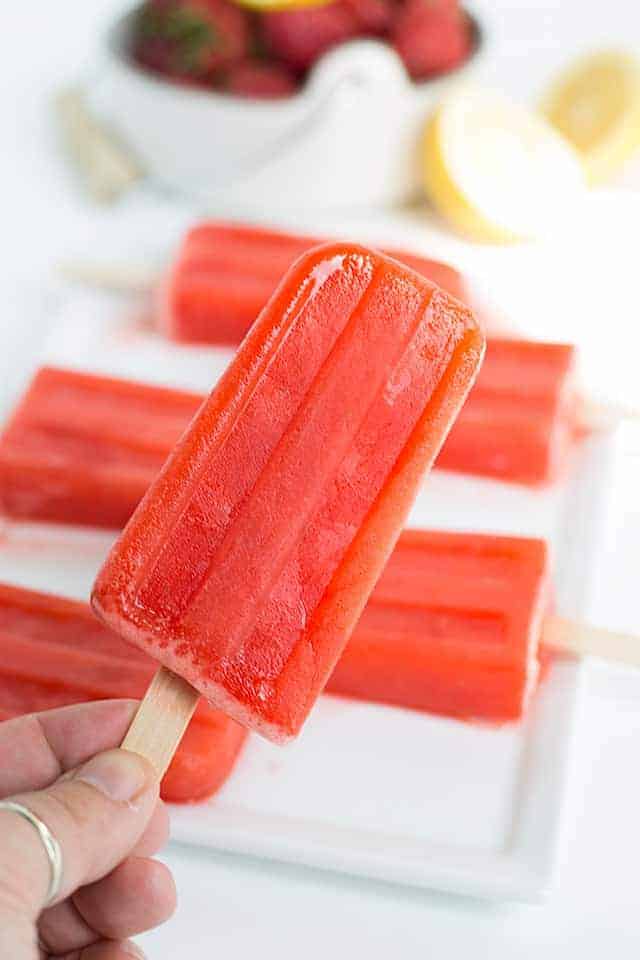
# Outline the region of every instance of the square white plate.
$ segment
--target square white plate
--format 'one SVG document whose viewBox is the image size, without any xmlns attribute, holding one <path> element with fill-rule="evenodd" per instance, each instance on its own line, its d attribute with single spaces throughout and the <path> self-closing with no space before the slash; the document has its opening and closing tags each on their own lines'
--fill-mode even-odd
<svg viewBox="0 0 640 960">
<path fill-rule="evenodd" d="M 297 742 L 282 749 L 252 736 L 226 786 L 209 803 L 172 809 L 173 839 L 197 846 L 237 852 L 421 886 L 499 899 L 537 899 L 551 884 L 581 667 L 568 661 L 555 663 L 524 723 L 500 728 L 471 725 L 403 710 L 324 696 Z M 578 620 L 584 611 L 592 561 L 597 551 L 603 492 L 606 488 L 610 443 L 597 437 L 584 444 L 566 484 L 540 492 L 436 472 L 422 491 L 409 519 L 413 526 L 540 535 L 551 542 L 555 563 L 558 610 Z M 199 390 L 209 387 L 229 360 L 229 351 L 169 346 L 145 330 L 108 297 L 82 294 L 69 300 L 44 352 L 47 361 Z M 112 539 L 112 534 L 51 527 L 6 524 L 1 538 L 0 580 L 85 598 L 94 575 Z"/>
</svg>

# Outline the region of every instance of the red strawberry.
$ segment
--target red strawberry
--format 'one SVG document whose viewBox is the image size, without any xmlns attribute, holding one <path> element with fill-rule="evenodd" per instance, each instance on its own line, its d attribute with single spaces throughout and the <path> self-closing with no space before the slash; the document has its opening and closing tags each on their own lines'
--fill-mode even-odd
<svg viewBox="0 0 640 960">
<path fill-rule="evenodd" d="M 402 58 L 412 79 L 420 80 L 454 68 L 464 61 L 469 55 L 471 42 L 469 24 L 464 14 L 451 0 L 406 0 L 396 18 L 391 35 L 392 43 Z"/>
<path fill-rule="evenodd" d="M 207 81 L 219 70 L 247 53 L 250 41 L 250 22 L 246 11 L 226 0 L 154 0 L 143 7 L 138 22 L 136 54 L 140 61 L 164 73 Z"/>
<path fill-rule="evenodd" d="M 277 98 L 289 96 L 295 93 L 298 85 L 294 76 L 285 66 L 275 63 L 269 63 L 255 59 L 248 59 L 237 62 L 229 68 L 226 78 L 226 89 L 231 93 L 242 96 L 258 98 Z"/>
<path fill-rule="evenodd" d="M 392 0 L 345 0 L 346 4 L 350 7 L 355 15 L 363 34 L 370 35 L 383 35 L 387 33 L 392 23 L 394 12 L 394 5 Z"/>
<path fill-rule="evenodd" d="M 262 19 L 263 36 L 267 50 L 294 70 L 302 71 L 312 65 L 322 53 L 335 46 L 358 35 L 361 31 L 359 22 L 351 6 L 344 0 L 336 0 L 328 5 L 297 9 L 276 11 L 263 14 Z"/>
<path fill-rule="evenodd" d="M 165 39 L 149 37 L 139 40 L 137 45 L 134 49 L 134 55 L 137 62 L 146 68 L 178 83 L 195 87 L 201 83 L 199 79 L 181 69 L 176 59 L 174 45 Z"/>
<path fill-rule="evenodd" d="M 150 36 L 148 37 L 140 37 L 135 46 L 135 56 L 138 62 L 144 66 L 160 73 L 170 73 L 173 48 L 170 42 L 163 38 Z"/>
</svg>

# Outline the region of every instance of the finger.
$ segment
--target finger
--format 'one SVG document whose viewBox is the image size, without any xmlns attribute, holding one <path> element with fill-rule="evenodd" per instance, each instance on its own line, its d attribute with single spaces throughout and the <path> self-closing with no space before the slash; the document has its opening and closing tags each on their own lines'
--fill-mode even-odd
<svg viewBox="0 0 640 960">
<path fill-rule="evenodd" d="M 164 801 L 158 799 L 150 820 L 131 854 L 143 857 L 152 856 L 165 846 L 169 838 L 170 828 L 169 815 Z M 75 775 L 75 771 L 70 771 L 63 775 L 62 781 L 72 780 Z"/>
<path fill-rule="evenodd" d="M 61 847 L 63 864 L 62 881 L 57 903 L 82 886 L 102 878 L 127 856 L 141 838 L 158 801 L 158 786 L 155 771 L 144 758 L 124 750 L 112 750 L 95 757 L 76 771 L 72 779 L 62 779 L 45 791 L 16 796 L 16 800 L 28 808 L 46 824 Z M 47 896 L 50 866 L 43 846 L 34 828 L 16 813 L 0 810 L 0 834 L 8 836 L 0 851 L 0 903 L 3 893 L 37 917 Z"/>
<path fill-rule="evenodd" d="M 49 949 L 49 953 L 57 955 L 65 954 L 74 949 L 80 949 L 107 935 L 107 931 L 96 931 L 87 923 L 70 898 L 43 912 L 39 920 L 40 938 Z M 153 856 L 166 842 L 169 829 L 168 812 L 163 802 L 158 800 L 149 824 L 132 852 L 132 856 L 143 857 Z M 147 928 L 143 926 L 136 930 L 121 931 L 118 935 L 122 937 L 128 936 Z M 100 884 L 96 884 L 92 889 L 100 888 Z M 150 925 L 154 925 L 154 921 L 150 920 Z M 115 936 L 114 932 L 108 935 Z M 103 883 L 108 881 L 108 876 Z"/>
<path fill-rule="evenodd" d="M 168 869 L 157 861 L 135 857 L 125 861 L 103 880 L 82 889 L 71 898 L 45 911 L 39 920 L 39 936 L 48 953 L 57 956 L 81 949 L 103 938 L 117 939 L 132 936 L 161 924 L 171 916 L 176 907 L 176 894 L 174 881 Z"/>
<path fill-rule="evenodd" d="M 101 938 L 86 922 L 70 898 L 44 911 L 41 916 L 38 923 L 39 939 L 47 955 L 64 955 L 74 950 L 79 950 L 95 942 Z"/>
<path fill-rule="evenodd" d="M 100 941 L 80 951 L 76 951 L 59 958 L 59 960 L 133 960 L 145 960 L 145 953 L 136 945 L 129 941 Z"/>
<path fill-rule="evenodd" d="M 0 724 L 0 798 L 30 790 L 44 789 L 52 783 L 65 771 L 85 762 L 95 754 L 120 745 L 134 715 L 138 703 L 127 700 L 116 700 L 82 704 L 13 719 Z"/>
<path fill-rule="evenodd" d="M 166 806 L 162 800 L 158 800 L 150 821 L 140 839 L 131 852 L 134 856 L 146 857 L 154 855 L 166 845 L 169 835 L 169 816 Z"/>
<path fill-rule="evenodd" d="M 33 925 L 25 916 L 16 916 L 11 910 L 7 911 L 0 906 L 0 957 L 15 960 L 35 960 L 38 954 L 37 943 Z"/>
<path fill-rule="evenodd" d="M 115 939 L 128 937 L 141 933 L 165 922 L 176 909 L 176 890 L 172 875 L 167 867 L 159 861 L 131 856 L 101 881 L 83 888 L 74 895 L 74 904 L 87 924 L 103 937 Z"/>
</svg>

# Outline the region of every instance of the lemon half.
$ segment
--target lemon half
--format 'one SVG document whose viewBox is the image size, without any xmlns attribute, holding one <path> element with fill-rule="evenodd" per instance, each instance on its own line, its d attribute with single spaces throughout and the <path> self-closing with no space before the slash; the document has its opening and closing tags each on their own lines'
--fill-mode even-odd
<svg viewBox="0 0 640 960">
<path fill-rule="evenodd" d="M 574 64 L 553 83 L 541 102 L 541 110 L 550 123 L 564 135 L 583 156 L 589 182 L 595 184 L 605 181 L 620 170 L 632 154 L 640 148 L 640 62 L 632 56 L 617 52 L 604 51 L 582 58 Z"/>
<path fill-rule="evenodd" d="M 423 174 L 427 192 L 437 208 L 455 227 L 474 238 L 485 241 L 504 242 L 537 236 L 548 231 L 559 218 L 570 215 L 585 194 L 585 178 L 581 162 L 575 150 L 543 118 L 493 91 L 461 89 L 443 102 L 427 125 L 423 145 Z"/>
</svg>

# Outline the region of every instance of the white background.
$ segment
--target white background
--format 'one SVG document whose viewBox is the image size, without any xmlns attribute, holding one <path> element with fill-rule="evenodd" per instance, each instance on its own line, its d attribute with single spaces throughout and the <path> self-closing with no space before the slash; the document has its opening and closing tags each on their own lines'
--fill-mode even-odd
<svg viewBox="0 0 640 960">
<path fill-rule="evenodd" d="M 181 899 L 178 915 L 169 925 L 145 939 L 149 954 L 158 958 L 218 956 L 236 960 L 257 956 L 292 957 L 453 958 L 472 956 L 499 958 L 637 958 L 640 941 L 640 839 L 636 822 L 640 803 L 640 676 L 596 665 L 591 669 L 575 752 L 558 889 L 543 907 L 494 906 L 270 864 L 170 849 L 167 858 L 175 872 Z M 88 204 L 57 152 L 49 101 L 60 84 L 93 68 L 100 32 L 121 3 L 114 0 L 53 0 L 37 4 L 3 3 L 0 69 L 0 168 L 3 262 L 0 272 L 0 323 L 11 330 L 16 342 L 34 340 L 45 319 L 50 266 L 69 252 L 91 254 L 145 243 L 173 219 L 166 206 L 142 194 L 116 209 L 98 210 Z M 576 336 L 584 346 L 584 376 L 603 395 L 638 402 L 638 232 L 640 196 L 624 188 L 598 192 L 574 233 L 537 248 L 516 251 L 476 250 L 445 237 L 420 214 L 392 219 L 370 218 L 366 228 L 435 247 L 472 271 L 520 327 L 541 335 Z M 576 51 L 605 43 L 634 44 L 640 52 L 640 5 L 634 0 L 547 0 L 543 2 L 484 0 L 474 6 L 488 24 L 493 49 L 486 78 L 518 96 L 533 97 L 552 71 Z M 610 508 L 609 535 L 592 604 L 594 621 L 640 633 L 636 601 L 639 535 L 640 443 L 636 429 L 627 427 L 624 433 Z M 0 358 L 0 400 L 15 388 L 19 372 L 9 356 Z"/>
</svg>

